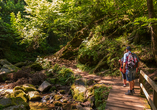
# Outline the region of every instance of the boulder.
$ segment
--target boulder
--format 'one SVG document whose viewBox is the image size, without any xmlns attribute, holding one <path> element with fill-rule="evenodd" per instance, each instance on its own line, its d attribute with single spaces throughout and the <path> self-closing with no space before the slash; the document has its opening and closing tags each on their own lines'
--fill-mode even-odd
<svg viewBox="0 0 157 110">
<path fill-rule="evenodd" d="M 42 99 L 41 98 L 40 93 L 37 91 L 30 91 L 32 92 L 28 92 L 28 94 L 29 100 L 34 101 Z"/>
<path fill-rule="evenodd" d="M 12 64 L 5 59 L 0 59 L 0 65 L 5 65 L 5 64 L 9 65 Z"/>
<path fill-rule="evenodd" d="M 51 84 L 49 82 L 45 81 L 39 86 L 38 90 L 42 92 L 44 92 L 48 90 L 49 88 L 50 90 Z"/>
<path fill-rule="evenodd" d="M 21 97 L 26 103 L 28 101 L 28 97 L 26 93 L 24 91 L 20 90 L 14 90 L 14 91 L 11 95 L 11 97 Z"/>
<path fill-rule="evenodd" d="M 29 110 L 30 108 L 28 104 L 28 103 L 25 102 L 22 98 L 18 97 L 16 98 L 10 98 L 0 99 L 0 105 L 1 109 L 6 110 Z M 14 108 L 16 109 L 13 109 Z"/>
<path fill-rule="evenodd" d="M 29 84 L 26 84 L 22 85 L 22 87 L 23 91 L 27 93 L 31 91 L 37 91 L 37 90 L 33 85 Z"/>
<path fill-rule="evenodd" d="M 6 64 L 2 66 L 4 67 L 1 68 L 1 71 L 3 74 L 12 72 L 16 72 L 20 69 L 19 68 L 11 64 L 10 65 Z"/>
<path fill-rule="evenodd" d="M 87 89 L 85 86 L 81 85 L 77 85 L 73 84 L 71 87 L 72 95 L 73 95 L 73 99 L 77 101 L 84 102 L 84 101 L 86 98 L 85 97 L 85 93 Z"/>
</svg>

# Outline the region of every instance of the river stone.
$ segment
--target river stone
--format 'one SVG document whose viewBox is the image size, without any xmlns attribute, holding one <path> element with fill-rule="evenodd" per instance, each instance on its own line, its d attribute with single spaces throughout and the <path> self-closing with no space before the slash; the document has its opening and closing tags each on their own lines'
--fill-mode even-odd
<svg viewBox="0 0 157 110">
<path fill-rule="evenodd" d="M 23 90 L 27 93 L 31 91 L 36 91 L 37 90 L 33 85 L 29 84 L 25 84 L 23 85 L 22 86 Z"/>
<path fill-rule="evenodd" d="M 10 65 L 6 64 L 2 66 L 4 67 L 1 68 L 1 72 L 4 74 L 12 72 L 16 72 L 20 69 L 19 68 L 11 64 Z"/>
<path fill-rule="evenodd" d="M 29 110 L 24 106 L 26 105 L 20 104 L 22 105 L 17 105 L 8 107 L 3 109 L 4 110 Z"/>
<path fill-rule="evenodd" d="M 4 65 L 7 64 L 9 65 L 12 64 L 5 59 L 0 59 L 0 65 Z"/>
<path fill-rule="evenodd" d="M 13 93 L 13 89 L 0 89 L 0 95 L 2 96 L 6 96 L 4 95 L 9 94 Z"/>
<path fill-rule="evenodd" d="M 51 84 L 49 82 L 45 81 L 39 86 L 38 90 L 42 92 L 44 92 L 48 90 L 51 86 Z"/>
<path fill-rule="evenodd" d="M 0 99 L 0 104 L 4 109 L 2 110 L 13 110 L 8 108 L 10 107 L 11 108 L 16 106 L 17 109 L 13 109 L 15 110 L 29 110 L 29 106 L 28 103 L 24 102 L 25 101 L 21 98 L 20 97 L 16 98 L 8 98 Z M 19 106 L 20 108 L 18 109 L 17 107 Z M 20 109 L 21 107 L 23 108 L 21 109 Z M 20 106 L 18 105 L 22 105 Z"/>
<path fill-rule="evenodd" d="M 41 98 L 40 93 L 37 91 L 32 91 L 28 92 L 28 94 L 29 100 L 34 101 L 42 99 Z"/>
<path fill-rule="evenodd" d="M 24 91 L 20 90 L 14 90 L 13 94 L 12 92 L 12 97 L 21 97 L 26 103 L 28 101 L 28 97 Z"/>
<path fill-rule="evenodd" d="M 10 98 L 6 98 L 4 99 L 0 99 L 0 105 L 1 105 L 5 107 L 5 106 L 13 104 L 12 103 L 12 99 Z"/>
<path fill-rule="evenodd" d="M 55 95 L 54 97 L 55 101 L 58 101 L 64 96 L 60 95 Z"/>
<path fill-rule="evenodd" d="M 85 93 L 87 89 L 85 86 L 81 85 L 77 85 L 73 84 L 71 87 L 72 95 L 74 100 L 82 102 L 85 102 L 83 101 L 87 98 L 85 98 Z"/>
<path fill-rule="evenodd" d="M 23 92 L 23 90 L 22 86 L 17 86 L 13 88 L 13 91 L 20 90 L 22 90 Z"/>
</svg>

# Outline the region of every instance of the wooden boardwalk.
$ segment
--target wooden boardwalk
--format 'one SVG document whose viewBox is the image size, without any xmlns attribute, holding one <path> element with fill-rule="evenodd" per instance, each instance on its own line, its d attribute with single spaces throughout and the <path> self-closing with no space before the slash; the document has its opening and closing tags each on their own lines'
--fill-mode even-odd
<svg viewBox="0 0 157 110">
<path fill-rule="evenodd" d="M 99 83 L 107 85 L 105 86 L 110 86 L 113 88 L 110 91 L 107 101 L 105 110 L 152 110 L 148 108 L 150 107 L 149 106 L 147 101 L 146 98 L 144 98 L 140 97 L 140 91 L 139 82 L 137 78 L 135 81 L 135 94 L 133 95 L 125 95 L 125 94 L 129 89 L 129 85 L 127 81 L 127 87 L 123 87 L 123 83 L 122 82 L 121 77 L 103 77 L 92 74 L 89 74 L 78 69 L 76 69 L 70 68 L 72 69 L 74 73 L 78 73 L 79 74 L 83 77 L 89 79 L 93 79 Z"/>
<path fill-rule="evenodd" d="M 114 82 L 112 86 L 112 88 L 109 94 L 107 101 L 106 108 L 105 110 L 152 110 L 147 108 L 149 108 L 149 107 L 147 102 L 145 98 L 140 97 L 140 90 L 138 78 L 136 81 L 135 79 L 135 94 L 133 95 L 125 95 L 125 91 L 126 93 L 128 89 L 129 91 L 129 84 L 127 84 L 127 87 L 123 87 L 122 80 L 118 79 L 116 79 L 112 82 Z"/>
</svg>

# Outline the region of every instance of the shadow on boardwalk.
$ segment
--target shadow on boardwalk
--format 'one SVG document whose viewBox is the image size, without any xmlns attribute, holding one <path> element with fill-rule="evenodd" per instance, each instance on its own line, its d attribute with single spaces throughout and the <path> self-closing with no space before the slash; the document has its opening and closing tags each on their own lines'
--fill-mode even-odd
<svg viewBox="0 0 157 110">
<path fill-rule="evenodd" d="M 108 86 L 112 86 L 112 88 L 110 92 L 108 97 L 106 106 L 105 110 L 150 110 L 146 108 L 148 107 L 148 104 L 145 98 L 140 97 L 140 91 L 139 82 L 137 78 L 135 81 L 135 94 L 133 95 L 125 95 L 125 91 L 126 93 L 129 89 L 129 85 L 128 83 L 126 87 L 121 86 L 123 85 L 122 81 L 120 77 L 102 77 L 91 74 L 89 74 L 78 69 L 75 69 L 71 68 L 74 72 L 75 73 L 79 74 L 83 77 L 88 78 L 86 79 L 91 79 L 91 78 L 95 80 L 96 80 L 97 83 L 102 83 L 107 85 Z"/>
</svg>

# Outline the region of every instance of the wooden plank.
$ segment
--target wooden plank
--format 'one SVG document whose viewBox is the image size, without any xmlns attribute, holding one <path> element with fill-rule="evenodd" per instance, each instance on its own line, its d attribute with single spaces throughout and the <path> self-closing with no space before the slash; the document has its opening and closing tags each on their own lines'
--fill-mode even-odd
<svg viewBox="0 0 157 110">
<path fill-rule="evenodd" d="M 157 110 L 154 104 L 149 95 L 144 87 L 142 83 L 140 83 L 140 87 L 141 87 L 148 101 L 151 106 L 151 107 L 153 110 Z"/>
<path fill-rule="evenodd" d="M 156 108 L 157 108 L 157 93 L 154 89 L 153 94 L 153 102 Z"/>
<path fill-rule="evenodd" d="M 157 85 L 153 82 L 155 81 L 153 81 L 141 70 L 140 69 L 140 73 L 145 79 L 153 88 L 157 93 Z"/>
<path fill-rule="evenodd" d="M 141 73 L 140 76 L 140 81 L 138 81 L 144 85 L 144 79 Z M 143 95 L 144 94 L 142 88 L 140 88 L 140 94 Z"/>
</svg>

